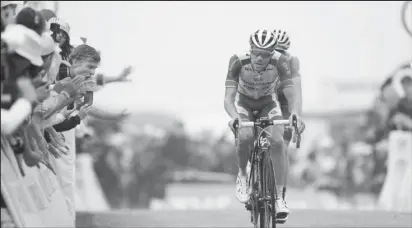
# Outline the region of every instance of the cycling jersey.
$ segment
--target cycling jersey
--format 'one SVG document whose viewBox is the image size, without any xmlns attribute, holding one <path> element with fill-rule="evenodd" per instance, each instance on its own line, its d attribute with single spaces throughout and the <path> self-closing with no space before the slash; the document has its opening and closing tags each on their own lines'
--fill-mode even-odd
<svg viewBox="0 0 412 228">
<path fill-rule="evenodd" d="M 253 120 L 257 117 L 268 117 L 271 119 L 278 119 L 282 118 L 282 113 L 276 97 L 276 88 L 284 88 L 293 86 L 289 64 L 285 56 L 276 52 L 271 58 L 270 62 L 264 70 L 260 72 L 255 71 L 252 66 L 250 57 L 250 53 L 245 53 L 238 55 L 231 56 L 226 82 L 226 87 L 230 87 L 237 88 L 237 92 L 235 106 L 242 119 Z"/>
<path fill-rule="evenodd" d="M 292 56 L 290 53 L 285 51 L 285 55 L 289 63 L 291 70 L 291 77 L 294 78 L 300 77 L 299 68 L 300 70 L 299 60 L 296 56 Z M 280 108 L 284 118 L 286 119 L 290 117 L 291 114 L 289 110 L 288 102 L 282 90 L 284 90 L 281 88 L 277 88 L 278 100 L 280 104 Z M 284 140 L 289 143 L 292 137 L 292 131 L 290 128 L 286 128 L 284 134 Z"/>
<path fill-rule="evenodd" d="M 299 60 L 296 56 L 292 56 L 289 52 L 285 52 L 285 56 L 287 59 L 289 63 L 291 70 L 291 78 L 296 78 L 301 76 L 299 72 L 300 68 Z M 278 99 L 282 107 L 282 111 L 285 117 L 289 117 L 290 113 L 288 109 L 288 103 L 286 98 L 284 94 L 283 93 L 283 88 L 278 87 L 277 89 Z"/>
<path fill-rule="evenodd" d="M 235 55 L 230 59 L 229 68 L 226 80 L 226 87 L 237 87 L 238 92 L 241 94 L 254 99 L 258 99 L 267 96 L 272 96 L 272 94 L 276 92 L 276 87 L 284 89 L 282 88 L 293 86 L 291 78 L 291 72 L 289 68 L 289 64 L 285 56 L 280 53 L 276 52 L 272 57 L 268 65 L 264 71 L 258 72 L 253 69 L 250 58 L 250 53 L 244 53 L 239 55 Z"/>
</svg>

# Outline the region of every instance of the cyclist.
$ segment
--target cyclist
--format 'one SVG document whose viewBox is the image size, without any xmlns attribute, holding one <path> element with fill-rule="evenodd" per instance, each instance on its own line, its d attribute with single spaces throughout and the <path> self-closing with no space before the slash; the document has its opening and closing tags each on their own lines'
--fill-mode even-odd
<svg viewBox="0 0 412 228">
<path fill-rule="evenodd" d="M 299 72 L 299 59 L 295 56 L 291 55 L 287 50 L 289 49 L 291 44 L 289 35 L 284 30 L 280 29 L 275 29 L 273 32 L 277 38 L 278 43 L 275 48 L 275 50 L 283 55 L 288 59 L 291 70 L 291 75 L 295 90 L 298 114 L 301 115 L 302 109 L 302 97 L 301 80 L 301 76 Z M 289 111 L 288 101 L 285 96 L 281 88 L 277 89 L 278 99 L 280 103 L 282 113 L 284 118 L 289 118 L 291 114 Z M 290 141 L 292 137 L 292 130 L 287 128 L 284 134 L 285 150 L 289 145 Z M 283 191 L 282 198 L 285 199 L 286 189 L 286 183 L 287 179 L 286 177 L 285 184 Z M 288 174 L 288 157 L 287 160 L 286 167 L 286 171 Z M 303 124 L 301 129 L 303 130 Z M 287 178 L 287 174 L 285 175 Z"/>
<path fill-rule="evenodd" d="M 229 62 L 229 67 L 225 84 L 226 87 L 224 105 L 226 111 L 232 119 L 229 124 L 233 131 L 234 120 L 240 120 L 253 121 L 257 118 L 262 117 L 267 117 L 271 119 L 283 119 L 279 105 L 276 98 L 275 90 L 277 86 L 283 91 L 288 101 L 294 103 L 294 91 L 289 64 L 286 57 L 280 53 L 275 51 L 277 40 L 273 32 L 265 29 L 261 29 L 251 34 L 249 41 L 250 45 L 250 50 L 245 53 L 237 54 L 232 56 Z M 237 146 L 237 154 L 239 170 L 237 180 L 236 196 L 240 202 L 247 203 L 250 198 L 247 182 L 248 175 L 246 169 L 250 149 L 253 144 L 253 129 L 246 127 L 239 129 L 239 134 Z M 278 196 L 282 195 L 284 180 L 286 159 L 285 154 L 283 138 L 284 128 L 279 126 L 272 126 L 267 129 L 270 133 L 271 149 L 275 168 Z M 289 211 L 283 199 L 279 197 L 276 202 L 278 216 L 287 217 Z M 291 113 L 297 113 L 296 106 L 291 104 Z"/>
</svg>

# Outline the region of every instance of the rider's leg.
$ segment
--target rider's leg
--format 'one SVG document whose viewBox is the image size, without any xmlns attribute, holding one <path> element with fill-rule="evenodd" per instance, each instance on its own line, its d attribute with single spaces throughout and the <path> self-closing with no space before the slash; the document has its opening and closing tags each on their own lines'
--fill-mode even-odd
<svg viewBox="0 0 412 228">
<path fill-rule="evenodd" d="M 282 193 L 282 199 L 285 200 L 286 190 L 287 183 L 289 172 L 289 162 L 288 149 L 292 135 L 292 133 L 291 129 L 286 129 L 284 133 L 284 137 L 283 137 L 285 145 L 286 161 L 286 171 L 283 190 Z"/>
<path fill-rule="evenodd" d="M 271 136 L 269 137 L 271 145 L 270 148 L 274 165 L 276 181 L 277 186 L 276 187 L 277 191 L 277 195 L 281 197 L 282 196 L 283 188 L 285 185 L 285 178 L 287 166 L 286 157 L 285 145 L 283 139 L 284 130 L 284 126 L 271 126 L 267 128 Z M 278 103 L 274 101 L 269 104 L 261 111 L 260 116 L 265 116 L 273 120 L 279 119 L 283 119 L 283 115 Z"/>
<path fill-rule="evenodd" d="M 285 200 L 287 182 L 289 174 L 289 161 L 288 150 L 289 146 L 292 136 L 292 130 L 289 128 L 287 128 L 284 132 L 283 138 L 284 140 L 285 145 L 286 163 L 286 167 L 285 176 L 284 185 L 282 193 L 282 199 Z M 290 115 L 289 108 L 287 102 L 287 101 L 283 103 L 281 103 L 281 109 L 283 116 L 284 119 L 289 119 Z"/>
<path fill-rule="evenodd" d="M 237 151 L 237 158 L 238 162 L 239 172 L 242 176 L 246 176 L 246 168 L 249 156 L 249 153 L 253 144 L 253 128 L 251 127 L 244 127 L 239 130 L 238 135 L 238 140 L 236 149 Z"/>
<path fill-rule="evenodd" d="M 236 145 L 236 149 L 237 161 L 239 169 L 238 175 L 237 182 L 236 196 L 240 202 L 245 203 L 249 200 L 249 194 L 247 186 L 247 174 L 246 169 L 250 151 L 253 144 L 253 128 L 249 127 L 244 127 L 238 130 L 238 136 Z M 253 116 L 252 112 L 248 108 L 238 104 L 236 106 L 237 110 L 241 117 L 242 121 L 250 121 Z"/>
<path fill-rule="evenodd" d="M 246 176 L 246 168 L 249 156 L 250 151 L 253 144 L 253 128 L 251 127 L 242 127 L 238 132 L 238 140 L 236 145 L 236 149 L 237 159 L 239 170 L 239 174 L 242 174 L 242 176 Z M 238 112 L 243 122 L 244 121 L 253 121 L 253 114 L 252 112 L 245 104 L 241 103 L 237 103 L 236 106 Z"/>
<path fill-rule="evenodd" d="M 283 140 L 284 130 L 284 126 L 269 126 L 268 130 L 271 136 L 269 137 L 271 144 L 270 148 L 271 148 L 272 159 L 274 164 L 276 183 L 276 187 L 278 199 L 276 199 L 277 214 L 282 215 L 280 219 L 286 220 L 289 213 L 289 210 L 286 205 L 284 200 L 282 199 L 283 191 L 285 185 L 285 181 L 287 168 L 287 161 L 285 144 Z M 280 108 L 277 102 L 275 101 L 264 108 L 260 115 L 262 116 L 266 116 L 270 119 L 276 120 L 277 119 L 284 119 Z"/>
<path fill-rule="evenodd" d="M 282 126 L 272 126 L 268 128 L 268 129 L 271 135 L 270 139 L 271 143 L 271 144 L 270 148 L 273 160 L 275 172 L 276 182 L 277 195 L 281 197 L 283 194 L 283 189 L 285 185 L 285 177 L 287 170 L 287 160 L 284 141 L 283 142 L 283 137 L 284 127 Z"/>
</svg>

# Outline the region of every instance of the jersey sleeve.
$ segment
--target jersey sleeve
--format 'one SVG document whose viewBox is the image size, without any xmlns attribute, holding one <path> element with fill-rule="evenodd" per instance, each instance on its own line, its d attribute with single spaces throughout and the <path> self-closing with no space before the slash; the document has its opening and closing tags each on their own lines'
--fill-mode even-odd
<svg viewBox="0 0 412 228">
<path fill-rule="evenodd" d="M 299 77 L 300 77 L 300 63 L 298 58 L 294 56 L 290 59 L 290 61 L 291 75 L 292 78 Z"/>
<path fill-rule="evenodd" d="M 278 62 L 277 67 L 279 71 L 279 75 L 280 83 L 279 89 L 283 89 L 288 87 L 292 87 L 293 86 L 292 75 L 289 62 L 285 56 L 283 55 L 279 58 Z"/>
<path fill-rule="evenodd" d="M 236 55 L 234 55 L 230 58 L 228 71 L 225 84 L 225 87 L 232 87 L 236 88 L 238 85 L 239 79 L 239 75 L 241 68 L 241 63 L 239 57 Z"/>
</svg>

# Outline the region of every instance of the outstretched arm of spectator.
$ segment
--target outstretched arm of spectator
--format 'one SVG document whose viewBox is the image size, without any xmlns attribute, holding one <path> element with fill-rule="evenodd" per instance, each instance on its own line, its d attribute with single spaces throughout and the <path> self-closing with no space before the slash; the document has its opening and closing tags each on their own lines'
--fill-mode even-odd
<svg viewBox="0 0 412 228">
<path fill-rule="evenodd" d="M 86 106 L 82 106 L 79 111 L 78 115 L 70 117 L 71 118 L 66 119 L 61 123 L 53 126 L 56 131 L 58 132 L 67 131 L 72 129 L 79 125 L 81 121 L 82 120 L 86 117 L 91 108 L 92 107 Z"/>
<path fill-rule="evenodd" d="M 62 122 L 53 126 L 53 127 L 57 132 L 61 132 L 70 130 L 76 127 L 80 122 L 81 121 L 79 116 L 77 115 L 75 116 L 73 116 L 66 119 Z"/>
<path fill-rule="evenodd" d="M 123 69 L 123 70 L 118 76 L 114 77 L 108 77 L 101 74 L 97 75 L 97 76 L 96 80 L 98 85 L 102 85 L 113 82 L 126 81 L 128 81 L 127 77 L 131 74 L 133 70 L 131 66 L 128 66 Z"/>
<path fill-rule="evenodd" d="M 94 117 L 99 119 L 112 120 L 117 120 L 124 117 L 128 115 L 126 109 L 124 110 L 120 113 L 112 114 L 114 113 L 107 112 L 103 110 L 99 109 L 94 106 L 93 105 L 89 113 L 88 114 Z"/>
</svg>

